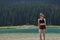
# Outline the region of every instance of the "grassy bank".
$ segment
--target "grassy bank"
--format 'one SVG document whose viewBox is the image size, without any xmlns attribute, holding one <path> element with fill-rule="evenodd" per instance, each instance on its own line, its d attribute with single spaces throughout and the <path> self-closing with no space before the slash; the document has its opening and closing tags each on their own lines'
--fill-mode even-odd
<svg viewBox="0 0 60 40">
<path fill-rule="evenodd" d="M 0 30 L 2 28 L 7 28 L 8 29 L 13 28 L 11 29 L 22 28 L 38 28 L 38 26 L 30 25 L 24 25 L 20 26 L 0 26 Z M 53 26 L 49 25 L 51 26 L 47 26 L 47 28 L 60 28 L 60 26 Z"/>
</svg>

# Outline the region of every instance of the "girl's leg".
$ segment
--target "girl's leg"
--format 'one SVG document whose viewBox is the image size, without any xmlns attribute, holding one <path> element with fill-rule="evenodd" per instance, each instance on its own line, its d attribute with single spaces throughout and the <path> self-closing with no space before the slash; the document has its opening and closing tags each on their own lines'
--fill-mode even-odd
<svg viewBox="0 0 60 40">
<path fill-rule="evenodd" d="M 42 30 L 41 29 L 39 30 L 40 34 L 40 40 L 42 40 Z"/>
<path fill-rule="evenodd" d="M 45 37 L 46 29 L 43 29 L 43 36 L 44 40 L 45 40 Z"/>
</svg>

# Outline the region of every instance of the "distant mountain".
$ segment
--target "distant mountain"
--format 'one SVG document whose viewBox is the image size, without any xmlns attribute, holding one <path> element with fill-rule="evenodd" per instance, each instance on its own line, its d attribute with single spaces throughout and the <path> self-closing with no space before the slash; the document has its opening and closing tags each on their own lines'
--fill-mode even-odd
<svg viewBox="0 0 60 40">
<path fill-rule="evenodd" d="M 60 4 L 60 0 L 0 0 L 1 3 L 13 3 L 18 2 L 22 2 L 27 3 L 25 2 L 30 3 L 37 3 L 41 2 L 46 3 L 58 4 Z"/>
</svg>

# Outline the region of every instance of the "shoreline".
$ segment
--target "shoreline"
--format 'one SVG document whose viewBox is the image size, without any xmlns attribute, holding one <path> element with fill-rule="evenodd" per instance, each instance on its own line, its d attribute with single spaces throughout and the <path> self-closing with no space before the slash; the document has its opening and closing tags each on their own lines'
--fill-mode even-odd
<svg viewBox="0 0 60 40">
<path fill-rule="evenodd" d="M 26 33 L 28 34 L 0 34 L 0 40 L 39 40 L 39 33 L 35 34 L 31 33 L 33 34 L 29 33 Z M 46 40 L 60 40 L 60 34 L 46 34 Z"/>
</svg>

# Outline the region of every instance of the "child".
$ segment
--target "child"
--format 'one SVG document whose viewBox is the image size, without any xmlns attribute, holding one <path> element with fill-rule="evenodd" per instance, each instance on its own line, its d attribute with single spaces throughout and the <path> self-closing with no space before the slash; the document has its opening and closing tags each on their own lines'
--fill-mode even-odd
<svg viewBox="0 0 60 40">
<path fill-rule="evenodd" d="M 46 28 L 46 21 L 44 17 L 44 14 L 42 13 L 40 13 L 40 18 L 38 20 L 38 26 L 40 34 L 40 40 L 42 40 L 42 34 L 43 32 L 43 36 L 44 40 L 45 40 L 45 36 Z"/>
</svg>

